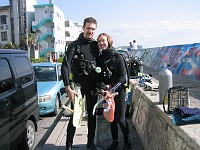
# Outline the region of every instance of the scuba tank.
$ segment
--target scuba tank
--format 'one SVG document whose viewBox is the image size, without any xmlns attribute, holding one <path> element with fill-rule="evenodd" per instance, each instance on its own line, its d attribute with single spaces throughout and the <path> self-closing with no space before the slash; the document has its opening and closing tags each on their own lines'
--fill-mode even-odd
<svg viewBox="0 0 200 150">
<path fill-rule="evenodd" d="M 162 103 L 163 102 L 166 91 L 173 86 L 172 72 L 166 67 L 169 67 L 165 64 L 167 63 L 164 63 L 164 67 L 159 73 L 159 103 Z"/>
<path fill-rule="evenodd" d="M 140 57 L 139 59 L 138 62 L 139 60 L 140 69 L 140 73 L 143 73 L 143 63 Z"/>
</svg>

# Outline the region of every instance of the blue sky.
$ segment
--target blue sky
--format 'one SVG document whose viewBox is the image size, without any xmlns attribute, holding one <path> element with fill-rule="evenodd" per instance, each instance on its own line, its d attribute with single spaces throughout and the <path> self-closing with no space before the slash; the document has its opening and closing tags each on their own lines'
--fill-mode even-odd
<svg viewBox="0 0 200 150">
<path fill-rule="evenodd" d="M 101 32 L 105 32 L 109 34 L 113 37 L 114 45 L 115 47 L 120 46 L 124 46 L 129 45 L 130 41 L 136 40 L 138 44 L 143 46 L 143 48 L 148 48 L 175 45 L 195 43 L 200 43 L 200 14 L 199 12 L 200 0 L 54 0 L 55 5 L 63 11 L 65 15 L 65 18 L 71 20 L 75 22 L 82 23 L 84 18 L 91 16 L 97 19 L 98 27 L 96 32 L 95 39 Z M 49 0 L 38 0 L 38 4 L 43 4 L 49 2 Z M 9 0 L 1 0 L 1 5 L 7 4 Z"/>
</svg>

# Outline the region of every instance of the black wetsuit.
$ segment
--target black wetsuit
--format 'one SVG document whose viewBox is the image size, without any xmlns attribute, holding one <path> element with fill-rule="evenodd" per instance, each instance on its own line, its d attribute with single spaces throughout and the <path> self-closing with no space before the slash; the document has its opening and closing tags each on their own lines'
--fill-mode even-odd
<svg viewBox="0 0 200 150">
<path fill-rule="evenodd" d="M 83 33 L 81 33 L 76 41 L 74 41 L 70 43 L 66 52 L 66 55 L 63 60 L 61 69 L 63 81 L 65 86 L 66 86 L 70 85 L 69 74 L 69 69 L 71 65 L 71 69 L 75 68 L 76 69 L 74 70 L 79 72 L 73 74 L 73 79 L 72 81 L 80 84 L 81 86 L 81 91 L 83 95 L 85 95 L 86 98 L 88 118 L 88 143 L 93 143 L 94 137 L 95 137 L 96 121 L 96 116 L 92 114 L 93 108 L 95 104 L 97 101 L 97 96 L 91 95 L 91 91 L 96 88 L 97 82 L 97 76 L 91 68 L 89 68 L 89 70 L 86 68 L 87 72 L 88 73 L 84 73 L 82 69 L 83 69 L 83 67 L 81 68 L 78 63 L 76 64 L 72 67 L 72 62 L 74 59 L 74 55 L 78 55 L 81 54 L 84 58 L 90 62 L 93 62 L 95 65 L 97 58 L 98 60 L 99 54 L 98 45 L 96 41 L 84 39 Z M 67 130 L 67 134 L 66 145 L 71 144 L 73 143 L 73 139 L 75 132 L 76 128 L 73 125 L 72 121 L 73 116 L 71 116 L 70 119 Z M 77 49 L 79 49 L 81 53 L 77 53 Z M 87 67 L 88 64 L 86 62 L 86 67 Z M 66 59 L 67 56 L 67 61 Z"/>
<path fill-rule="evenodd" d="M 121 55 L 115 51 L 113 47 L 110 48 L 110 49 L 102 51 L 102 53 L 100 57 L 101 59 L 101 65 L 100 65 L 102 69 L 100 79 L 100 81 L 107 85 L 115 86 L 117 83 L 121 83 L 122 86 L 116 90 L 119 94 L 114 98 L 115 104 L 115 108 L 114 121 L 110 123 L 111 127 L 111 130 L 113 141 L 118 141 L 118 123 L 120 127 L 124 136 L 124 141 L 127 142 L 128 142 L 129 129 L 127 122 L 125 118 L 125 115 L 127 104 L 125 101 L 125 98 L 126 94 L 124 86 L 126 79 L 126 68 L 124 62 L 124 61 Z"/>
</svg>

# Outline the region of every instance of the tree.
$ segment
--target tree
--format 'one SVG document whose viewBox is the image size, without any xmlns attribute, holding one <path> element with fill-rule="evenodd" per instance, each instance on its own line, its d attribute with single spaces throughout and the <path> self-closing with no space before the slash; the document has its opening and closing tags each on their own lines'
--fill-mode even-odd
<svg viewBox="0 0 200 150">
<path fill-rule="evenodd" d="M 27 36 L 26 35 L 23 42 L 25 45 L 26 48 L 27 46 L 28 55 L 30 58 L 30 53 L 32 46 L 33 48 L 36 43 L 37 39 L 34 33 L 29 33 L 27 38 Z"/>
</svg>

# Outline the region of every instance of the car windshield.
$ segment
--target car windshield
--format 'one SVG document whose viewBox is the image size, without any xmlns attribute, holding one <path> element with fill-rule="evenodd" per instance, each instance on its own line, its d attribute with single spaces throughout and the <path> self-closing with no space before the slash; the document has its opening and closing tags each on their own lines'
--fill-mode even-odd
<svg viewBox="0 0 200 150">
<path fill-rule="evenodd" d="M 35 73 L 37 81 L 37 82 L 52 81 L 56 81 L 57 77 L 56 75 L 56 71 L 55 67 L 49 66 L 35 66 L 33 67 L 35 72 Z"/>
</svg>

